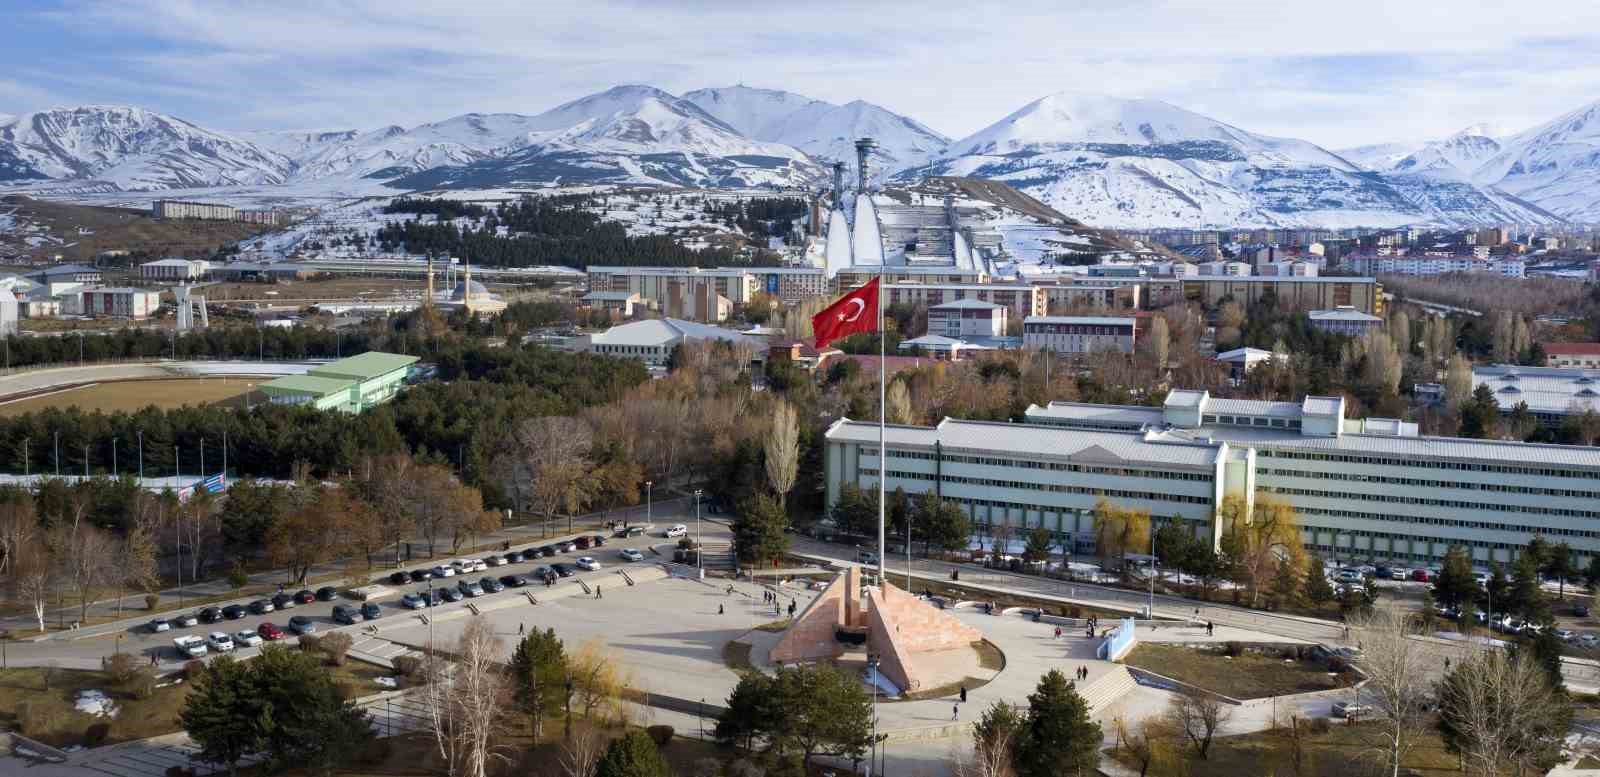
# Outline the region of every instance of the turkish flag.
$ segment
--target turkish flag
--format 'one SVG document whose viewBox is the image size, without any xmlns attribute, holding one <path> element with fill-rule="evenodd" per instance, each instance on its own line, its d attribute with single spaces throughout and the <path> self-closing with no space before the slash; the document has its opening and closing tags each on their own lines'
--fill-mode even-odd
<svg viewBox="0 0 1600 777">
<path fill-rule="evenodd" d="M 879 291 L 879 279 L 875 278 L 861 287 L 852 291 L 813 317 L 813 325 L 816 348 L 822 348 L 831 342 L 858 333 L 878 331 Z"/>
</svg>

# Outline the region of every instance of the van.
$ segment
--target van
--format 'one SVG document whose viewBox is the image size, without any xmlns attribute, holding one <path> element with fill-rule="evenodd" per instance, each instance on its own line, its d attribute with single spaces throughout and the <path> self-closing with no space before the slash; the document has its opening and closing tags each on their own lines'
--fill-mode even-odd
<svg viewBox="0 0 1600 777">
<path fill-rule="evenodd" d="M 876 552 L 865 550 L 859 550 L 857 557 L 857 561 L 862 564 L 875 565 L 878 563 L 878 556 Z"/>
<path fill-rule="evenodd" d="M 1358 720 L 1365 717 L 1370 717 L 1373 713 L 1373 708 L 1367 705 L 1349 702 L 1335 702 L 1332 707 L 1332 717 L 1341 718 L 1352 720 Z"/>
</svg>

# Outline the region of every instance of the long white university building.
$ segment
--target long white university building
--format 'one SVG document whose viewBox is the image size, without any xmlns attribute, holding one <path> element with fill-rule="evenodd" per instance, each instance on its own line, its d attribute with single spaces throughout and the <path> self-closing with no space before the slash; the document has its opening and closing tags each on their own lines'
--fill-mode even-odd
<svg viewBox="0 0 1600 777">
<path fill-rule="evenodd" d="M 889 426 L 887 490 L 931 491 L 964 507 L 981 533 L 1003 524 L 1018 529 L 1040 526 L 1073 538 L 1074 552 L 1094 552 L 1093 506 L 1101 493 L 1120 506 L 1148 509 L 1157 521 L 1180 515 L 1200 537 L 1221 538 L 1214 514 L 1231 494 L 1252 503 L 1259 492 L 1284 499 L 1296 507 L 1306 548 L 1328 557 L 1436 563 L 1453 544 L 1468 547 L 1477 565 L 1509 561 L 1535 535 L 1570 544 L 1582 566 L 1600 552 L 1600 448 L 1418 436 L 1416 425 L 1390 419 L 1346 419 L 1343 398 L 1309 396 L 1300 403 L 1211 398 L 1205 391 L 1172 391 L 1163 407 L 1117 406 L 1059 402 L 1028 408 L 1026 424 L 945 420 L 935 427 Z M 879 472 L 877 424 L 842 419 L 826 432 L 826 478 L 830 505 L 846 482 L 875 489 Z"/>
</svg>

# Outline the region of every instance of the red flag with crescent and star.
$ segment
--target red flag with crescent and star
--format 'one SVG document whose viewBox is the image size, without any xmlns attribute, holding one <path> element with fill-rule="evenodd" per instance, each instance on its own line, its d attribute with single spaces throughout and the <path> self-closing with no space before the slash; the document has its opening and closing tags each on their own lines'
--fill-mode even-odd
<svg viewBox="0 0 1600 777">
<path fill-rule="evenodd" d="M 878 328 L 879 294 L 879 278 L 874 278 L 866 284 L 850 292 L 812 318 L 816 348 L 822 348 L 831 342 L 858 333 L 875 332 Z"/>
</svg>

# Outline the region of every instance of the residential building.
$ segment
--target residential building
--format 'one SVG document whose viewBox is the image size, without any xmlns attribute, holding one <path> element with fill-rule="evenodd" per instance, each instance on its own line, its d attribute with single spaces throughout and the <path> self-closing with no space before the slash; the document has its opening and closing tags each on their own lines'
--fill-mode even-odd
<svg viewBox="0 0 1600 777">
<path fill-rule="evenodd" d="M 712 323 L 723 321 L 731 314 L 733 306 L 748 304 L 759 289 L 757 277 L 746 268 L 624 267 L 590 266 L 588 270 L 588 291 L 620 291 L 636 293 L 642 300 L 669 317 Z"/>
<path fill-rule="evenodd" d="M 800 340 L 773 342 L 768 349 L 768 359 L 770 363 L 789 362 L 809 371 L 813 371 L 819 368 L 829 359 L 843 353 L 837 349 L 829 347 L 817 350 L 811 343 Z"/>
<path fill-rule="evenodd" d="M 1090 283 L 1086 282 L 1056 285 L 1040 285 L 1045 297 L 1047 314 L 1055 314 L 1063 311 L 1086 308 L 1098 308 L 1108 310 L 1130 310 L 1139 308 L 1144 290 L 1154 284 L 1150 281 L 1141 281 L 1136 283 L 1122 284 Z"/>
<path fill-rule="evenodd" d="M 1094 552 L 1094 503 L 1103 496 L 1119 506 L 1149 510 L 1155 520 L 1181 520 L 1199 537 L 1216 544 L 1225 530 L 1215 516 L 1231 496 L 1249 510 L 1259 495 L 1287 501 L 1295 510 L 1305 548 L 1326 557 L 1436 565 L 1452 545 L 1465 547 L 1476 565 L 1507 564 L 1536 536 L 1570 545 L 1581 568 L 1600 552 L 1600 448 L 1418 436 L 1416 425 L 1389 419 L 1347 419 L 1342 397 L 1307 397 L 1300 403 L 1217 399 L 1203 391 L 1175 390 L 1160 408 L 1059 403 L 1028 408 L 1026 424 L 946 420 L 934 427 L 894 426 L 887 429 L 888 467 L 878 460 L 878 425 L 844 419 L 830 427 L 825 438 L 825 482 L 829 504 L 845 483 L 871 489 L 887 469 L 885 487 L 915 493 L 931 492 L 962 507 L 982 535 L 1006 526 L 1014 533 L 1040 526 L 1080 553 Z"/>
<path fill-rule="evenodd" d="M 767 348 L 761 338 L 748 336 L 732 330 L 700 323 L 671 318 L 641 320 L 615 326 L 601 333 L 582 336 L 571 346 L 577 350 L 618 357 L 639 359 L 649 366 L 665 368 L 676 346 L 691 340 L 705 341 L 720 340 L 733 344 L 748 346 L 752 351 L 751 362 L 762 362 L 766 358 Z"/>
<path fill-rule="evenodd" d="M 1132 353 L 1136 345 L 1136 319 L 1132 317 L 1097 317 L 1033 316 L 1025 319 L 1023 327 L 1023 346 L 1029 349 L 1045 349 L 1064 354 L 1084 354 L 1110 350 Z"/>
<path fill-rule="evenodd" d="M 795 302 L 829 295 L 831 286 L 823 268 L 819 267 L 751 267 L 748 271 L 754 277 L 758 291 L 767 294 L 785 302 Z"/>
<path fill-rule="evenodd" d="M 318 409 L 355 413 L 388 401 L 401 389 L 419 357 L 373 351 L 313 368 L 303 375 L 286 376 L 260 385 L 260 389 L 274 404 L 309 405 Z"/>
<path fill-rule="evenodd" d="M 24 277 L 49 288 L 51 293 L 63 291 L 75 284 L 96 284 L 102 282 L 103 276 L 99 268 L 74 264 L 65 264 L 44 268 L 25 275 Z"/>
<path fill-rule="evenodd" d="M 1249 347 L 1242 347 L 1215 355 L 1214 360 L 1228 366 L 1230 377 L 1236 380 L 1242 380 L 1249 371 L 1262 364 L 1273 360 L 1275 354 L 1271 351 Z"/>
<path fill-rule="evenodd" d="M 981 269 L 944 266 L 899 265 L 882 267 L 858 266 L 841 269 L 835 274 L 832 286 L 834 292 L 858 287 L 875 278 L 882 278 L 882 283 L 969 284 L 989 283 L 991 277 Z"/>
<path fill-rule="evenodd" d="M 1351 306 L 1342 306 L 1329 310 L 1314 310 L 1307 312 L 1312 327 L 1324 332 L 1354 336 L 1362 335 L 1368 330 L 1382 326 L 1383 318 L 1360 312 Z"/>
<path fill-rule="evenodd" d="M 1600 369 L 1600 343 L 1591 342 L 1579 343 L 1557 343 L 1551 342 L 1541 344 L 1546 356 L 1545 365 L 1551 367 L 1572 367 L 1588 369 Z"/>
<path fill-rule="evenodd" d="M 1001 337 L 1006 336 L 1010 310 L 1003 305 L 974 299 L 963 299 L 930 306 L 927 312 L 927 334 L 959 339 L 977 337 Z"/>
<path fill-rule="evenodd" d="M 898 351 L 910 353 L 921 352 L 935 359 L 945 361 L 958 361 L 971 352 L 995 350 L 993 346 L 985 345 L 961 339 L 932 334 L 902 341 L 897 347 Z"/>
<path fill-rule="evenodd" d="M 237 219 L 237 209 L 231 205 L 170 200 L 157 200 L 152 203 L 152 216 L 161 219 L 188 219 L 233 221 Z"/>
<path fill-rule="evenodd" d="M 210 262 L 205 260 L 191 260 L 179 258 L 168 258 L 145 263 L 139 266 L 140 277 L 147 280 L 172 281 L 189 281 L 203 278 L 210 272 L 211 266 Z"/>
<path fill-rule="evenodd" d="M 1200 276 L 1180 279 L 1184 300 L 1215 308 L 1225 297 L 1245 306 L 1257 303 L 1267 294 L 1272 294 L 1280 308 L 1295 310 L 1333 309 L 1343 306 L 1350 306 L 1363 313 L 1378 315 L 1382 313 L 1381 286 L 1371 277 L 1227 276 Z"/>
</svg>

